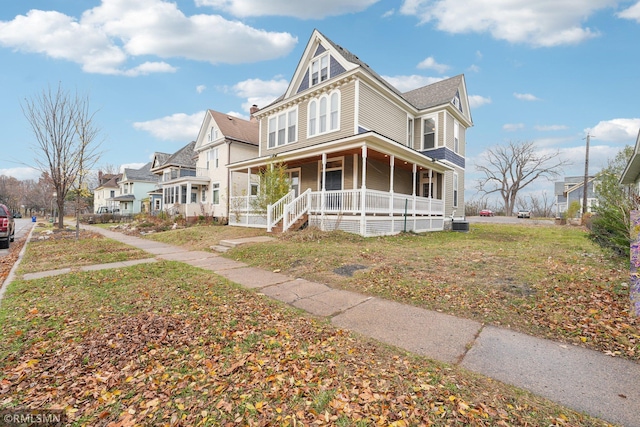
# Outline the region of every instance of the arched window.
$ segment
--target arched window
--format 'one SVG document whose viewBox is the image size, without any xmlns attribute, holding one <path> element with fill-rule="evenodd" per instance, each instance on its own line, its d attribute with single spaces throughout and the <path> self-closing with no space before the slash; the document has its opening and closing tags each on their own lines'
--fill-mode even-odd
<svg viewBox="0 0 640 427">
<path fill-rule="evenodd" d="M 339 127 L 339 92 L 335 92 L 331 94 L 330 103 L 330 130 L 337 130 Z"/>
<path fill-rule="evenodd" d="M 327 98 L 328 97 L 324 96 L 320 98 L 319 117 L 319 133 L 323 133 L 327 131 Z"/>
</svg>

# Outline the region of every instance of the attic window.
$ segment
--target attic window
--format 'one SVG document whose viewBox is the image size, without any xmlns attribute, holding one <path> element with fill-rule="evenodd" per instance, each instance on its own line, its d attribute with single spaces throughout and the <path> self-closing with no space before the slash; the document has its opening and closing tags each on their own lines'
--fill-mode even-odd
<svg viewBox="0 0 640 427">
<path fill-rule="evenodd" d="M 310 78 L 310 86 L 313 86 L 326 80 L 329 78 L 329 61 L 330 57 L 329 54 L 325 54 L 311 61 L 310 66 L 310 70 L 309 74 Z"/>
</svg>

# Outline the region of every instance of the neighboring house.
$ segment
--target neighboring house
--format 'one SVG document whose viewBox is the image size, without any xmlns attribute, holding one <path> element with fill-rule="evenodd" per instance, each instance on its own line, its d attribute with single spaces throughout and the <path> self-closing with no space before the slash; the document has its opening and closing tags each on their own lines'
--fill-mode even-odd
<svg viewBox="0 0 640 427">
<path fill-rule="evenodd" d="M 195 141 L 192 141 L 173 154 L 161 153 L 154 153 L 151 170 L 158 178 L 158 189 L 150 192 L 152 213 L 161 210 L 173 215 L 179 214 L 188 217 L 201 214 L 200 203 L 203 191 L 207 189 L 208 181 L 207 177 L 196 177 Z M 161 194 L 161 198 L 156 197 Z"/>
<path fill-rule="evenodd" d="M 259 152 L 257 158 L 230 164 L 233 180 L 239 175 L 246 182 L 239 192 L 232 186 L 230 224 L 271 228 L 278 224 L 284 231 L 301 219 L 324 230 L 339 229 L 367 236 L 393 234 L 405 231 L 417 232 L 443 230 L 452 216 L 464 213 L 464 188 L 466 131 L 472 124 L 464 76 L 460 75 L 403 93 L 388 83 L 359 58 L 314 30 L 285 93 L 272 104 L 258 111 L 254 116 L 260 121 Z M 273 162 L 282 162 L 288 169 L 292 192 L 273 206 L 266 214 L 252 209 L 250 188 L 256 174 Z"/>
<path fill-rule="evenodd" d="M 114 198 L 120 195 L 120 191 L 119 182 L 122 177 L 122 174 L 103 174 L 100 170 L 98 173 L 98 186 L 94 191 L 94 211 L 95 213 L 107 211 L 112 213 L 114 208 L 115 209 L 119 208 L 119 202 L 114 201 Z"/>
<path fill-rule="evenodd" d="M 563 181 L 555 182 L 555 203 L 556 217 L 559 217 L 567 211 L 572 202 L 578 202 L 580 206 L 580 215 L 582 210 L 584 194 L 584 176 L 577 176 L 575 177 L 565 177 Z M 597 182 L 594 176 L 589 176 L 587 186 L 587 212 L 592 212 L 593 207 L 597 206 L 597 200 L 596 196 L 597 186 Z"/>
<path fill-rule="evenodd" d="M 158 177 L 151 172 L 151 161 L 139 169 L 125 168 L 120 181 L 119 182 L 120 194 L 112 199 L 119 204 L 119 213 L 124 215 L 141 213 L 148 210 L 148 203 L 149 199 L 148 192 L 154 189 L 158 181 Z"/>
<path fill-rule="evenodd" d="M 640 194 L 640 130 L 639 130 L 634 149 L 633 153 L 627 164 L 627 165 L 619 181 L 623 185 L 629 185 L 634 187 L 635 194 Z"/>
<path fill-rule="evenodd" d="M 241 181 L 237 178 L 235 183 L 230 181 L 227 164 L 253 158 L 258 155 L 258 121 L 252 116 L 249 121 L 211 110 L 207 110 L 196 140 L 191 143 L 192 160 L 189 164 L 193 171 L 177 176 L 178 172 L 175 166 L 171 166 L 173 175 L 169 181 L 165 181 L 167 174 L 163 175 L 163 205 L 173 207 L 173 213 L 180 213 L 187 217 L 203 215 L 210 216 L 221 222 L 225 222 L 229 216 L 229 188 L 246 184 L 246 179 Z M 250 186 L 248 192 L 255 192 L 255 187 Z M 251 110 L 252 114 L 258 109 L 254 106 Z M 171 161 L 167 159 L 165 165 Z"/>
</svg>

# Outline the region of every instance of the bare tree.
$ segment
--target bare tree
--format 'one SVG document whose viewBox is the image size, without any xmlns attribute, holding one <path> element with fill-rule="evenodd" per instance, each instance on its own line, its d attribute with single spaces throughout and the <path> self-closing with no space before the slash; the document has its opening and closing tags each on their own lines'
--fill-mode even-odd
<svg viewBox="0 0 640 427">
<path fill-rule="evenodd" d="M 523 142 L 511 142 L 506 146 L 496 146 L 486 151 L 480 164 L 476 165 L 476 169 L 485 175 L 478 182 L 477 187 L 479 191 L 485 194 L 499 193 L 503 200 L 506 216 L 512 216 L 517 198 L 518 192 L 539 178 L 557 176 L 560 168 L 570 162 L 558 158 L 559 151 L 545 154 L 537 152 L 534 144 L 531 140 Z"/>
<path fill-rule="evenodd" d="M 47 89 L 29 99 L 25 100 L 22 110 L 33 131 L 35 138 L 34 149 L 36 156 L 35 160 L 39 170 L 49 175 L 55 192 L 56 205 L 58 209 L 58 228 L 63 229 L 64 205 L 67 195 L 89 163 L 94 163 L 99 156 L 96 151 L 96 133 L 93 124 L 93 114 L 89 113 L 88 98 L 82 97 L 64 90 L 59 83 L 57 90 Z"/>
</svg>

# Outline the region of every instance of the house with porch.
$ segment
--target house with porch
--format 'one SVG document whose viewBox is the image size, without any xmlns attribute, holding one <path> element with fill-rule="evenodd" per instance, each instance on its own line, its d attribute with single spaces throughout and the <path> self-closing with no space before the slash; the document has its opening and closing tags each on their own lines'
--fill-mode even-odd
<svg viewBox="0 0 640 427">
<path fill-rule="evenodd" d="M 285 93 L 273 103 L 254 113 L 260 125 L 258 157 L 229 164 L 232 181 L 239 176 L 246 184 L 238 189 L 232 186 L 230 225 L 263 227 L 270 231 L 277 226 L 285 231 L 302 222 L 327 230 L 338 229 L 367 236 L 395 234 L 404 231 L 418 232 L 444 230 L 454 215 L 462 216 L 464 211 L 464 187 L 466 130 L 473 125 L 464 76 L 460 75 L 406 92 L 401 92 L 385 80 L 358 57 L 315 30 L 312 34 Z M 258 172 L 274 163 L 286 166 L 291 185 L 291 192 L 264 212 L 255 210 L 250 189 Z"/>
<path fill-rule="evenodd" d="M 640 194 L 640 130 L 639 130 L 635 144 L 633 153 L 626 166 L 620 178 L 619 183 L 622 185 L 626 185 L 631 186 L 636 195 Z"/>
<path fill-rule="evenodd" d="M 118 204 L 119 213 L 123 215 L 131 215 L 149 211 L 148 203 L 149 201 L 148 192 L 154 189 L 158 181 L 158 177 L 151 172 L 151 161 L 139 169 L 129 168 L 125 168 L 119 183 L 119 195 L 109 200 Z"/>
<path fill-rule="evenodd" d="M 120 191 L 119 182 L 122 178 L 122 174 L 109 174 L 98 171 L 98 186 L 94 190 L 94 201 L 93 205 L 94 213 L 105 212 L 113 212 L 114 209 L 119 209 L 119 202 L 114 201 L 115 197 L 120 195 Z"/>
<path fill-rule="evenodd" d="M 208 183 L 206 179 L 196 179 L 195 141 L 191 141 L 173 154 L 156 152 L 151 163 L 151 172 L 157 176 L 157 188 L 149 192 L 152 213 L 164 211 L 171 215 L 183 215 L 185 218 L 198 215 L 201 210 L 198 205 L 200 198 L 199 193 L 205 189 Z"/>
</svg>

